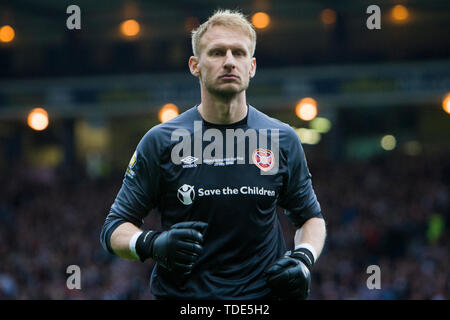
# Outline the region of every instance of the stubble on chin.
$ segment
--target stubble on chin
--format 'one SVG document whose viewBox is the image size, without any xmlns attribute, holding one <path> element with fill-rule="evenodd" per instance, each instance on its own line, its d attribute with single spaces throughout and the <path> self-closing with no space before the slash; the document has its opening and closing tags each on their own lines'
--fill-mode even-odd
<svg viewBox="0 0 450 320">
<path fill-rule="evenodd" d="M 204 85 L 206 89 L 210 94 L 223 98 L 230 98 L 244 91 L 248 88 L 248 84 L 241 84 L 237 87 L 235 87 L 229 86 L 225 88 L 221 88 L 220 85 L 213 85 L 205 83 L 204 84 Z"/>
</svg>

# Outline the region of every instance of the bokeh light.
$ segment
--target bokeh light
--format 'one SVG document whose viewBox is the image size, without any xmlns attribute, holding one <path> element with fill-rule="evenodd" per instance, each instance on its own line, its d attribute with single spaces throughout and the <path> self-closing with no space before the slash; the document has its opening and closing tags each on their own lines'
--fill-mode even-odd
<svg viewBox="0 0 450 320">
<path fill-rule="evenodd" d="M 0 28 L 0 41 L 5 43 L 10 42 L 15 38 L 15 33 L 14 29 L 10 26 L 9 25 L 5 25 Z"/>
<path fill-rule="evenodd" d="M 27 122 L 28 126 L 34 130 L 39 131 L 45 130 L 48 127 L 49 123 L 49 119 L 48 114 L 46 110 L 42 108 L 33 108 L 28 115 Z"/>
<path fill-rule="evenodd" d="M 397 142 L 396 143 L 396 138 L 392 135 L 386 135 L 384 136 L 383 136 L 380 142 L 381 146 L 384 150 L 389 151 L 395 149 Z"/>
<path fill-rule="evenodd" d="M 392 8 L 391 15 L 392 19 L 397 22 L 405 22 L 409 17 L 409 11 L 405 6 L 401 5 L 397 5 Z"/>
<path fill-rule="evenodd" d="M 318 113 L 317 106 L 317 102 L 313 98 L 307 97 L 308 98 L 304 98 L 299 101 L 296 107 L 296 115 L 301 119 L 305 121 L 310 121 L 314 119 L 317 115 Z"/>
<path fill-rule="evenodd" d="M 318 132 L 312 129 L 302 128 L 294 128 L 302 143 L 305 144 L 315 145 L 319 143 L 321 139 L 321 134 Z"/>
<path fill-rule="evenodd" d="M 442 106 L 444 111 L 449 114 L 450 114 L 450 93 L 449 93 L 444 97 Z"/>
<path fill-rule="evenodd" d="M 328 8 L 321 11 L 320 18 L 323 24 L 328 25 L 334 24 L 336 22 L 337 16 L 336 12 L 333 10 Z"/>
<path fill-rule="evenodd" d="M 177 106 L 174 104 L 168 103 L 170 104 L 166 104 L 160 109 L 158 117 L 161 123 L 171 120 L 179 115 L 179 111 Z"/>
<path fill-rule="evenodd" d="M 410 156 L 415 156 L 419 155 L 422 151 L 422 146 L 420 142 L 418 141 L 413 140 L 405 143 L 403 147 L 404 153 Z"/>
<path fill-rule="evenodd" d="M 310 124 L 310 128 L 315 130 L 320 133 L 326 133 L 330 131 L 331 127 L 332 126 L 331 121 L 326 118 L 322 117 L 317 117 L 311 121 Z"/>
<path fill-rule="evenodd" d="M 267 27 L 270 23 L 270 17 L 267 13 L 261 12 L 257 12 L 252 16 L 251 21 L 255 28 L 259 29 L 263 29 Z"/>
<path fill-rule="evenodd" d="M 137 35 L 140 31 L 140 25 L 137 21 L 133 19 L 129 19 L 121 23 L 120 28 L 122 34 L 128 37 L 133 37 Z"/>
</svg>

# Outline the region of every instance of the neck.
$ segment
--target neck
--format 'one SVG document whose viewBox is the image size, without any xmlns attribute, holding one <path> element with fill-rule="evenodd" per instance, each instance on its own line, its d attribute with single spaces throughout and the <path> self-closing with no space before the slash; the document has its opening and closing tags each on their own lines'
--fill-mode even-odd
<svg viewBox="0 0 450 320">
<path fill-rule="evenodd" d="M 204 120 L 211 123 L 218 124 L 231 124 L 244 119 L 247 114 L 247 108 L 245 90 L 235 95 L 229 96 L 221 96 L 213 95 L 206 90 L 201 90 L 202 101 L 198 108 L 198 110 Z"/>
</svg>

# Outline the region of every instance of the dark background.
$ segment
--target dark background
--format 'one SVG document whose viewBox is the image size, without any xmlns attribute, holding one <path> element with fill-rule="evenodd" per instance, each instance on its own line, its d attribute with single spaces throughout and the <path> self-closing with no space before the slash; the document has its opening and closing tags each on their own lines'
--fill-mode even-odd
<svg viewBox="0 0 450 320">
<path fill-rule="evenodd" d="M 328 236 L 323 253 L 314 268 L 311 299 L 450 299 L 449 183 L 450 169 L 450 115 L 442 109 L 443 101 L 450 90 L 450 3 L 444 0 L 322 1 L 217 1 L 107 1 L 5 0 L 0 5 L 0 26 L 11 25 L 16 33 L 12 42 L 0 42 L 0 295 L 2 299 L 151 299 L 148 281 L 152 264 L 126 261 L 104 253 L 99 242 L 100 229 L 121 184 L 125 169 L 140 138 L 153 126 L 159 123 L 158 112 L 165 103 L 175 103 L 181 113 L 200 101 L 198 82 L 188 71 L 187 62 L 191 53 L 190 30 L 206 20 L 217 8 L 239 9 L 249 17 L 260 10 L 269 14 L 271 21 L 268 27 L 257 31 L 257 72 L 248 91 L 248 102 L 260 110 L 297 128 L 310 128 L 311 124 L 296 117 L 295 105 L 303 97 L 313 97 L 318 103 L 318 116 L 331 120 L 331 130 L 320 135 L 320 142 L 313 144 L 303 141 L 315 189 L 327 223 Z M 33 131 L 26 123 L 28 112 L 35 107 L 46 108 L 51 122 L 45 131 Z M 66 267 L 78 264 L 82 273 L 81 290 L 69 290 L 66 286 Z M 81 8 L 81 30 L 68 30 L 66 8 L 73 3 Z M 381 8 L 381 30 L 368 30 L 366 7 L 374 4 Z M 369 290 L 366 285 L 369 265 L 379 265 L 381 269 L 381 290 Z M 125 19 L 136 19 L 140 25 L 139 35 L 128 38 L 120 33 L 119 26 Z M 405 21 L 393 21 L 392 10 L 395 5 L 404 5 L 410 14 Z M 288 246 L 292 248 L 294 229 L 279 211 Z M 397 141 L 394 150 L 384 150 L 379 143 L 384 135 L 393 135 Z M 332 9 L 336 15 L 334 23 L 326 24 L 320 19 L 324 9 Z M 158 228 L 158 213 L 151 212 L 146 222 L 147 227 Z"/>
</svg>

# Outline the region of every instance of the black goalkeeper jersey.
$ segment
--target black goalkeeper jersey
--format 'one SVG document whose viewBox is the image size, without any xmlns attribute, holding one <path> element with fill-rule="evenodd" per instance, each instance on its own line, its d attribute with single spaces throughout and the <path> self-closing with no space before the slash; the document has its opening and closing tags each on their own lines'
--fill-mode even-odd
<svg viewBox="0 0 450 320">
<path fill-rule="evenodd" d="M 266 267 L 284 254 L 286 247 L 276 210 L 277 206 L 283 207 L 289 219 L 298 227 L 311 217 L 322 217 L 321 210 L 312 186 L 311 177 L 301 143 L 295 131 L 288 125 L 269 117 L 249 105 L 246 119 L 230 125 L 215 125 L 204 121 L 195 106 L 174 119 L 151 128 L 140 141 L 125 174 L 122 186 L 112 206 L 102 230 L 101 241 L 105 249 L 112 253 L 109 243 L 109 237 L 116 227 L 126 221 L 141 227 L 144 217 L 153 209 L 157 209 L 161 216 L 162 230 L 168 230 L 173 224 L 184 221 L 203 221 L 209 224 L 204 234 L 203 251 L 189 276 L 174 274 L 156 264 L 151 277 L 151 290 L 154 295 L 163 298 L 202 299 L 255 299 L 265 297 L 269 292 L 264 274 Z"/>
</svg>

